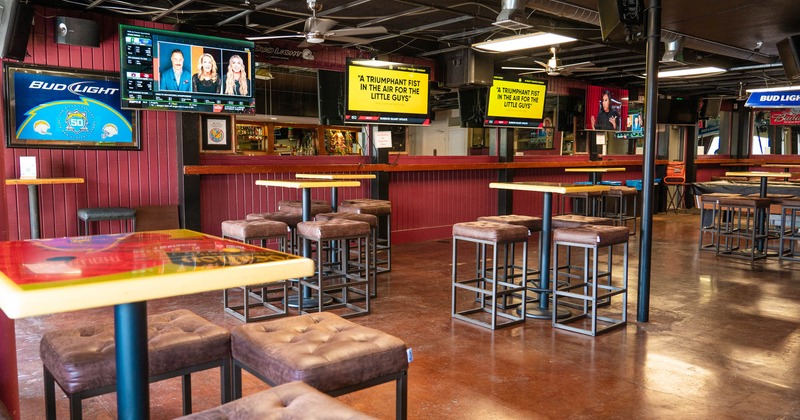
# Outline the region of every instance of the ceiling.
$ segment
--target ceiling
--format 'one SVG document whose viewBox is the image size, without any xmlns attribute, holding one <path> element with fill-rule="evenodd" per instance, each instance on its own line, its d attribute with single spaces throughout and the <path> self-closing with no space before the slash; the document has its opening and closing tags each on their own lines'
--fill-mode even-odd
<svg viewBox="0 0 800 420">
<path fill-rule="evenodd" d="M 435 58 L 444 53 L 468 48 L 475 42 L 522 33 L 545 31 L 571 36 L 580 41 L 560 45 L 559 57 L 563 64 L 588 61 L 608 69 L 604 71 L 575 73 L 568 77 L 583 79 L 593 84 L 637 89 L 643 95 L 645 64 L 645 41 L 603 43 L 599 23 L 598 0 L 489 0 L 477 1 L 455 0 L 420 1 L 410 0 L 318 0 L 318 16 L 333 19 L 339 23 L 333 28 L 384 26 L 388 33 L 368 36 L 373 42 L 357 45 L 326 40 L 324 45 L 338 45 L 375 51 L 377 55 L 393 53 L 409 56 Z M 659 81 L 659 93 L 672 96 L 741 98 L 745 89 L 789 85 L 775 44 L 790 35 L 800 34 L 800 17 L 796 0 L 662 0 L 662 41 L 681 41 L 684 47 L 675 61 L 660 63 L 661 69 L 711 64 L 729 70 L 721 75 L 683 79 L 663 79 Z M 292 35 L 303 31 L 305 20 L 311 13 L 305 0 L 72 0 L 68 1 L 30 0 L 30 3 L 84 11 L 122 15 L 126 17 L 175 24 L 182 31 L 229 36 Z M 502 66 L 531 67 L 551 57 L 547 47 L 494 55 L 495 72 L 500 72 Z M 494 24 L 503 10 L 504 4 L 514 23 L 526 28 L 514 31 Z M 663 55 L 666 46 L 663 42 L 659 44 L 659 58 Z"/>
</svg>

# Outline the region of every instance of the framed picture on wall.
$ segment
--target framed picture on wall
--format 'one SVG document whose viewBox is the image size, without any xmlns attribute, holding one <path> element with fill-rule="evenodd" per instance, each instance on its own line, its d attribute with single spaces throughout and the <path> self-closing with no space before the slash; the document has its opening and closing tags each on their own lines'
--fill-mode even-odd
<svg viewBox="0 0 800 420">
<path fill-rule="evenodd" d="M 234 153 L 234 148 L 231 117 L 222 115 L 201 115 L 201 132 L 200 151 L 204 153 Z"/>
<path fill-rule="evenodd" d="M 141 150 L 139 131 L 139 115 L 137 111 L 120 109 L 119 73 L 108 73 L 11 63 L 4 63 L 7 123 L 7 147 L 41 148 L 114 149 Z"/>
</svg>

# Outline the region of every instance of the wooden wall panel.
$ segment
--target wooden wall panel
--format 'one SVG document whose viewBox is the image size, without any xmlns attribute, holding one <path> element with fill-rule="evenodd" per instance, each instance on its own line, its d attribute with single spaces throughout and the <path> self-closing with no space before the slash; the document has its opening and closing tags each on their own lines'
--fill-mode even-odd
<svg viewBox="0 0 800 420">
<path fill-rule="evenodd" d="M 80 177 L 85 179 L 85 184 L 40 186 L 40 220 L 42 237 L 73 236 L 77 234 L 76 212 L 78 208 L 101 206 L 118 206 L 133 207 L 151 205 L 178 205 L 178 187 L 177 151 L 175 115 L 171 112 L 141 112 L 140 129 L 142 151 L 73 150 L 20 148 L 6 148 L 6 120 L 3 112 L 2 143 L 5 178 L 18 178 L 19 156 L 37 156 L 39 177 Z M 106 16 L 38 7 L 28 47 L 29 56 L 23 63 L 99 71 L 119 72 L 118 19 Z M 54 44 L 54 17 L 60 15 L 96 20 L 102 32 L 100 48 L 94 48 Z M 8 219 L 10 240 L 30 238 L 27 188 L 6 186 L 7 204 L 3 217 Z M 93 229 L 96 233 L 119 232 L 123 228 L 117 223 L 103 223 Z M 141 21 L 126 21 L 125 23 L 157 28 L 170 29 L 167 25 Z M 3 111 L 7 105 L 4 98 L 0 98 Z M 0 80 L 0 88 L 5 89 L 4 82 Z"/>
</svg>

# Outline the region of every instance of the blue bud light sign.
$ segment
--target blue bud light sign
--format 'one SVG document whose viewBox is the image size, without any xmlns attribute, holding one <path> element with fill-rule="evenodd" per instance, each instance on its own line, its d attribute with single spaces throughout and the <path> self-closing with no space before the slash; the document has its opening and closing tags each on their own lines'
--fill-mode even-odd
<svg viewBox="0 0 800 420">
<path fill-rule="evenodd" d="M 20 67 L 8 65 L 6 69 L 6 79 L 9 97 L 9 147 L 37 147 L 60 148 L 67 147 L 94 148 L 139 149 L 136 111 L 121 110 L 119 79 L 117 75 L 91 74 L 79 74 L 30 66 Z"/>
</svg>

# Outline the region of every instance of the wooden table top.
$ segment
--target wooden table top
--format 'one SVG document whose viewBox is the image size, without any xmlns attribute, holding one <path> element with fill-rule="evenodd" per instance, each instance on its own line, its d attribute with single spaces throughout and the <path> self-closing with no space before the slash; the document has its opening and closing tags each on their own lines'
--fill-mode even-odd
<svg viewBox="0 0 800 420">
<path fill-rule="evenodd" d="M 800 164 L 763 164 L 759 166 L 761 167 L 765 167 L 784 168 L 800 168 Z"/>
<path fill-rule="evenodd" d="M 347 180 L 370 179 L 375 179 L 377 175 L 373 174 L 296 174 L 295 177 L 302 179 L 314 179 L 337 180 Z"/>
<path fill-rule="evenodd" d="M 569 193 L 578 192 L 610 191 L 611 186 L 607 185 L 579 185 L 567 183 L 528 182 L 513 182 L 509 183 L 501 182 L 494 182 L 489 184 L 490 188 L 511 190 L 528 191 L 565 194 Z"/>
<path fill-rule="evenodd" d="M 596 168 L 565 168 L 565 172 L 581 172 L 590 173 L 594 172 L 596 173 L 619 172 L 623 172 L 627 169 L 623 167 L 598 167 Z"/>
<path fill-rule="evenodd" d="M 6 185 L 38 185 L 61 184 L 79 184 L 85 182 L 83 178 L 43 178 L 21 179 L 6 179 L 5 181 Z"/>
<path fill-rule="evenodd" d="M 301 189 L 306 188 L 319 188 L 323 187 L 327 188 L 334 187 L 357 187 L 361 185 L 360 181 L 336 180 L 255 180 L 256 185 Z"/>
<path fill-rule="evenodd" d="M 743 171 L 741 172 L 726 172 L 725 175 L 728 176 L 753 177 L 766 177 L 785 178 L 789 178 L 793 175 L 791 173 L 781 172 L 776 172 L 754 171 Z"/>
<path fill-rule="evenodd" d="M 91 236 L 0 242 L 0 309 L 11 319 L 142 301 L 277 281 L 314 275 L 314 260 L 183 229 L 168 230 Z"/>
</svg>

